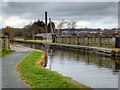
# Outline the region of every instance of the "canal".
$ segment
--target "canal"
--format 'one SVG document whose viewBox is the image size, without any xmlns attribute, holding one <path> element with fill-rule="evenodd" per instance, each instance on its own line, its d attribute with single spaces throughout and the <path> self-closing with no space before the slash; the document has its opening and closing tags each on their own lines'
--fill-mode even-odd
<svg viewBox="0 0 120 90">
<path fill-rule="evenodd" d="M 57 49 L 51 48 L 48 46 L 44 46 L 44 48 L 42 44 L 29 44 L 21 43 L 13 43 L 16 44 L 22 45 L 24 46 L 39 49 L 47 52 L 48 56 L 48 60 L 46 68 L 51 69 L 51 70 L 56 71 L 65 76 L 66 76 L 70 77 L 76 81 L 84 84 L 93 88 L 118 88 L 118 74 L 120 70 L 120 60 L 114 60 L 114 59 L 93 53 L 83 52 L 73 51 L 61 49 Z"/>
</svg>

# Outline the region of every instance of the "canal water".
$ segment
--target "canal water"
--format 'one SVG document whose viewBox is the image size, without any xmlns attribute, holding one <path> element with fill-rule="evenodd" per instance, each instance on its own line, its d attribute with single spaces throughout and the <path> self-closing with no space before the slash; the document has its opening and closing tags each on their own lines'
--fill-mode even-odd
<svg viewBox="0 0 120 90">
<path fill-rule="evenodd" d="M 50 49 L 47 45 L 46 47 L 39 44 L 31 44 L 15 43 L 21 45 L 22 45 L 33 48 L 40 49 L 41 49 L 47 52 L 48 56 L 48 60 L 46 68 L 50 69 L 54 71 L 56 71 L 65 76 L 66 76 L 70 77 L 76 81 L 84 84 L 93 88 L 118 88 L 118 74 L 120 70 L 120 60 L 115 60 L 108 57 L 102 56 L 104 55 L 99 55 L 94 53 L 80 52 L 67 50 L 59 49 Z"/>
</svg>

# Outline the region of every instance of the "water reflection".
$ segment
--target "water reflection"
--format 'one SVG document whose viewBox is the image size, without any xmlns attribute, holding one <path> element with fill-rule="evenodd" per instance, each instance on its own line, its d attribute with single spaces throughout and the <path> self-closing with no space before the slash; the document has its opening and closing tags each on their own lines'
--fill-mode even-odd
<svg viewBox="0 0 120 90">
<path fill-rule="evenodd" d="M 48 49 L 48 54 L 50 58 L 49 59 L 50 63 L 48 67 L 49 67 L 50 70 L 52 67 L 52 60 L 55 54 L 55 50 L 53 49 Z"/>
<path fill-rule="evenodd" d="M 120 60 L 116 60 L 112 58 L 104 56 L 105 55 L 99 55 L 94 53 L 93 55 L 93 53 L 83 52 L 78 52 L 74 51 L 70 52 L 72 51 L 61 50 L 49 49 L 48 54 L 51 59 L 51 63 L 52 61 L 53 56 L 54 58 L 54 54 L 56 56 L 60 56 L 61 60 L 64 58 L 73 58 L 77 61 L 74 62 L 79 61 L 84 62 L 88 65 L 93 64 L 97 65 L 97 67 L 101 68 L 105 67 L 103 68 L 111 68 L 112 69 L 114 74 L 120 70 Z"/>
<path fill-rule="evenodd" d="M 48 68 L 54 71 L 56 71 L 64 75 L 72 77 L 75 80 L 82 83 L 92 87 L 95 88 L 117 88 L 118 86 L 118 73 L 120 69 L 120 62 L 119 60 L 115 60 L 105 56 L 91 53 L 83 52 L 70 51 L 62 50 L 57 50 L 51 49 L 48 53 L 48 57 L 49 59 L 47 67 Z"/>
</svg>

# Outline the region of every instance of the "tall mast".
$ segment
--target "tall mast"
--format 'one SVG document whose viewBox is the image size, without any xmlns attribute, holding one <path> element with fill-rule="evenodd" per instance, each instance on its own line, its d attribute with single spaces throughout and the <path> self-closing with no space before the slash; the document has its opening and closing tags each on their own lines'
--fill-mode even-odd
<svg viewBox="0 0 120 90">
<path fill-rule="evenodd" d="M 49 18 L 50 27 L 51 31 L 51 34 L 55 33 L 53 31 L 52 23 L 51 22 L 51 18 Z"/>
</svg>

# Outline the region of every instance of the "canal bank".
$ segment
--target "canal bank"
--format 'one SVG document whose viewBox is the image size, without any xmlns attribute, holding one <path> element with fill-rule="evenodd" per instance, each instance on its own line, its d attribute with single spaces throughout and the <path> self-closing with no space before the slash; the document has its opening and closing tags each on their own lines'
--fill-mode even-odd
<svg viewBox="0 0 120 90">
<path fill-rule="evenodd" d="M 41 67 L 41 63 L 46 56 L 44 52 L 34 52 L 28 56 L 21 61 L 18 66 L 18 70 L 22 79 L 27 83 L 34 89 L 39 88 L 60 88 L 58 89 L 63 88 L 75 88 L 75 90 L 78 90 L 84 88 L 88 88 L 86 89 L 90 90 L 88 86 L 81 84 L 77 82 L 76 82 L 70 78 L 66 76 L 64 76 L 54 71 L 52 71 L 43 67 L 43 64 Z"/>
<path fill-rule="evenodd" d="M 93 88 L 118 88 L 118 73 L 120 69 L 120 64 L 119 60 L 113 59 L 109 57 L 103 56 L 105 55 L 100 55 L 95 53 L 81 52 L 74 51 L 62 49 L 53 49 L 49 47 L 44 46 L 40 44 L 21 43 L 20 43 L 14 43 L 17 45 L 22 45 L 24 46 L 33 48 L 46 51 L 48 55 L 48 59 L 46 68 L 53 70 L 51 71 L 56 71 L 65 76 L 68 76 L 72 78 L 78 82 L 82 83 Z"/>
<path fill-rule="evenodd" d="M 116 48 L 107 48 L 97 47 L 87 46 L 75 45 L 63 44 L 59 44 L 53 43 L 51 44 L 47 44 L 45 45 L 50 45 L 51 47 L 56 48 L 67 49 L 68 50 L 69 49 L 77 51 L 82 51 L 95 53 L 102 54 L 106 56 L 112 57 L 116 59 L 117 57 L 119 60 L 120 56 L 120 49 Z"/>
<path fill-rule="evenodd" d="M 47 69 L 41 66 L 45 66 L 46 62 L 46 60 L 44 60 L 47 56 L 45 55 L 48 55 L 40 50 L 27 47 L 24 46 L 19 44 L 11 44 L 10 46 L 12 50 L 15 50 L 19 55 L 19 53 L 22 54 L 28 53 L 31 55 L 26 55 L 28 56 L 19 60 L 19 59 L 18 57 L 16 61 L 15 60 L 14 57 L 16 58 L 14 55 L 12 62 L 13 61 L 15 61 L 15 62 L 16 64 L 12 66 L 11 67 L 15 67 L 16 65 L 16 69 L 19 73 L 18 75 L 20 76 L 23 81 L 30 85 L 32 85 L 24 89 L 31 88 L 77 88 L 75 89 L 82 88 L 91 88 L 87 86 L 79 83 L 80 82 L 74 82 L 74 80 L 73 79 L 62 75 L 58 73 Z M 14 85 L 14 86 L 10 83 L 14 76 L 15 78 L 16 82 L 18 82 L 18 80 L 17 80 L 15 75 L 14 74 L 13 76 L 14 73 L 16 73 L 15 69 L 13 73 L 11 68 L 9 70 L 11 71 L 6 75 L 3 74 L 4 80 L 3 87 L 5 88 L 12 87 L 10 88 L 14 87 L 17 88 L 17 86 L 23 88 L 23 86 L 18 86 L 20 85 L 19 83 L 15 84 Z M 11 81 L 10 82 L 5 81 L 5 77 L 10 80 Z M 7 64 L 3 64 L 3 66 L 7 66 Z M 8 72 L 6 69 L 4 72 Z M 10 86 L 5 85 L 6 83 Z M 11 61 L 11 57 L 10 60 L 8 61 Z M 12 63 L 13 62 L 9 63 L 12 64 Z M 6 61 L 8 60 L 3 60 Z M 10 66 L 9 64 L 8 66 Z M 10 77 L 8 77 L 9 75 Z M 13 81 L 14 84 L 14 80 Z M 10 78 L 12 78 L 12 79 L 11 79 Z M 12 76 L 13 75 L 12 77 L 11 74 Z"/>
<path fill-rule="evenodd" d="M 93 52 L 94 53 L 103 54 L 103 55 L 111 57 L 116 59 L 120 59 L 120 48 L 108 48 L 98 47 L 88 46 L 76 45 L 64 44 L 52 43 L 49 41 L 50 42 L 45 41 L 35 40 L 21 40 L 17 39 L 19 40 L 15 40 L 13 41 L 17 42 L 27 43 L 32 44 L 30 43 L 35 44 L 39 44 L 49 47 L 59 48 L 68 49 L 79 51 Z"/>
</svg>

